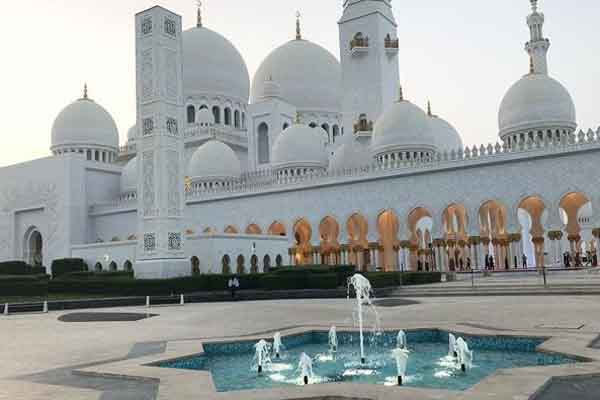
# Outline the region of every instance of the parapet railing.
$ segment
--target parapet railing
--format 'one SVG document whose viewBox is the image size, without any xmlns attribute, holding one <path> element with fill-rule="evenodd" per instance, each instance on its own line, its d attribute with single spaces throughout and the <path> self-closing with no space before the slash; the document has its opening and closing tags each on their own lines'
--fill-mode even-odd
<svg viewBox="0 0 600 400">
<path fill-rule="evenodd" d="M 298 168 L 295 175 L 278 174 L 271 167 L 243 174 L 240 179 L 226 186 L 214 185 L 208 188 L 200 187 L 190 187 L 186 189 L 186 199 L 189 201 L 247 193 L 257 193 L 297 186 L 305 186 L 334 183 L 344 179 L 362 178 L 364 179 L 422 171 L 435 168 L 454 168 L 474 163 L 490 163 L 502 160 L 519 160 L 534 157 L 600 148 L 600 128 L 595 132 L 589 129 L 586 134 L 580 130 L 577 134 L 563 135 L 559 138 L 551 138 L 529 137 L 511 145 L 499 143 L 468 147 L 436 153 L 432 156 L 407 160 L 384 158 L 383 161 L 355 168 L 324 171 L 307 171 Z M 122 197 L 112 202 L 90 206 L 90 212 L 98 213 L 137 206 L 135 195 Z"/>
</svg>

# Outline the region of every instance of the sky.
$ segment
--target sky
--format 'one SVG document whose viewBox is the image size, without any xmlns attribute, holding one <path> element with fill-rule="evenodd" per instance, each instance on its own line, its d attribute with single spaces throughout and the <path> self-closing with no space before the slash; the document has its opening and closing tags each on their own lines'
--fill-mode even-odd
<svg viewBox="0 0 600 400">
<path fill-rule="evenodd" d="M 196 26 L 196 0 L 4 0 L 0 34 L 3 51 L 0 60 L 0 106 L 3 122 L 0 150 L 0 167 L 49 155 L 52 122 L 64 107 L 81 96 L 84 82 L 88 83 L 90 96 L 109 111 L 117 123 L 122 143 L 130 126 L 135 123 L 135 68 L 134 13 L 158 4 L 182 15 L 185 29 Z M 432 101 L 433 112 L 446 119 L 457 128 L 466 144 L 471 145 L 497 141 L 497 109 L 508 88 L 529 70 L 529 61 L 523 46 L 530 36 L 525 20 L 530 11 L 529 0 L 476 1 L 472 0 L 392 0 L 398 25 L 400 73 L 405 97 L 424 108 L 428 99 Z M 222 34 L 234 44 L 246 60 L 251 77 L 265 57 L 274 49 L 295 36 L 295 11 L 301 11 L 303 37 L 323 46 L 339 59 L 338 20 L 341 15 L 343 0 L 203 0 L 203 20 L 205 26 Z M 550 74 L 568 88 L 576 104 L 580 128 L 595 130 L 600 124 L 600 112 L 597 97 L 600 87 L 600 47 L 598 43 L 600 4 L 599 0 L 539 0 L 540 9 L 546 14 L 545 34 L 551 41 L 549 60 Z"/>
</svg>

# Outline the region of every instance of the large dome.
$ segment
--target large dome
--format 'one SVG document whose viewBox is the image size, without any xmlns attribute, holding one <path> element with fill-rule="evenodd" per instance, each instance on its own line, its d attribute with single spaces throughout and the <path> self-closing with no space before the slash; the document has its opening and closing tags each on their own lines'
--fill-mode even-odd
<svg viewBox="0 0 600 400">
<path fill-rule="evenodd" d="M 321 127 L 311 128 L 305 125 L 298 124 L 294 124 L 283 131 L 277 138 L 273 147 L 273 163 L 281 168 L 301 166 L 304 167 L 317 167 L 326 168 L 328 164 L 328 156 L 325 147 L 327 133 Z"/>
<path fill-rule="evenodd" d="M 128 193 L 137 191 L 137 157 L 133 157 L 124 167 L 121 176 L 120 181 L 121 193 Z"/>
<path fill-rule="evenodd" d="M 82 98 L 72 103 L 62 110 L 55 120 L 52 128 L 51 143 L 52 148 L 63 146 L 79 146 L 83 147 L 96 146 L 106 147 L 114 150 L 118 150 L 119 141 L 118 129 L 112 117 L 103 107 L 91 100 L 86 98 Z"/>
<path fill-rule="evenodd" d="M 408 151 L 432 151 L 437 150 L 435 141 L 431 131 L 431 127 L 426 113 L 420 108 L 408 101 L 404 100 L 400 100 L 387 109 L 377 121 L 375 125 L 372 140 L 372 149 L 375 154 L 379 154 L 387 152 L 407 150 Z"/>
<path fill-rule="evenodd" d="M 200 179 L 205 180 L 215 180 L 236 178 L 240 178 L 241 174 L 241 167 L 239 159 L 233 150 L 227 145 L 217 140 L 210 140 L 198 148 L 191 157 L 188 168 L 188 175 L 194 180 Z"/>
<path fill-rule="evenodd" d="M 289 42 L 272 51 L 262 63 L 254 76 L 252 88 L 251 102 L 254 103 L 260 100 L 268 90 L 264 88 L 265 83 L 273 81 L 279 85 L 279 91 L 282 99 L 301 110 L 340 112 L 341 106 L 341 67 L 337 59 L 329 52 L 320 46 L 306 40 L 298 39 Z"/>
<path fill-rule="evenodd" d="M 250 80 L 247 67 L 240 53 L 228 40 L 221 35 L 205 27 L 196 27 L 183 32 L 183 65 L 184 94 L 187 96 L 199 94 L 221 95 L 242 100 L 244 103 L 248 103 Z"/>
<path fill-rule="evenodd" d="M 501 137 L 513 133 L 530 129 L 557 128 L 576 129 L 576 110 L 572 99 L 569 93 L 561 83 L 545 74 L 533 73 L 525 76 L 513 85 L 509 90 L 502 101 L 499 113 L 499 128 Z"/>
<path fill-rule="evenodd" d="M 430 130 L 434 138 L 434 142 L 438 150 L 442 152 L 463 149 L 463 142 L 457 130 L 445 120 L 435 115 L 428 115 L 429 118 Z"/>
<path fill-rule="evenodd" d="M 356 143 L 344 143 L 337 148 L 330 160 L 329 167 L 330 170 L 335 171 L 359 168 L 369 166 L 374 162 L 368 150 L 361 145 Z"/>
</svg>

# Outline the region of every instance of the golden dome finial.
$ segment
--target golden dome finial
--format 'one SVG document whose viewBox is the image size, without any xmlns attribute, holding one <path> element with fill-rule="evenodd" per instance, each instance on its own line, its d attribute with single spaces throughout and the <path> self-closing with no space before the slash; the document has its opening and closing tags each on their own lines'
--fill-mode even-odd
<svg viewBox="0 0 600 400">
<path fill-rule="evenodd" d="M 202 15 L 201 10 L 202 2 L 201 0 L 197 0 L 197 26 L 198 28 L 202 27 Z"/>
<path fill-rule="evenodd" d="M 296 114 L 295 120 L 295 124 L 301 124 L 300 114 L 301 113 L 297 111 Z"/>
<path fill-rule="evenodd" d="M 404 101 L 403 90 L 403 88 L 401 84 L 399 84 L 399 96 L 398 101 L 400 102 Z"/>
<path fill-rule="evenodd" d="M 529 65 L 530 69 L 529 72 L 530 74 L 534 74 L 535 72 L 535 68 L 534 63 L 533 56 L 530 56 L 530 67 Z"/>
<path fill-rule="evenodd" d="M 87 83 L 84 83 L 84 87 L 83 98 L 84 100 L 88 100 L 88 88 Z"/>
<path fill-rule="evenodd" d="M 427 113 L 429 117 L 433 116 L 431 107 L 431 103 L 430 100 L 428 100 L 427 105 Z"/>
<path fill-rule="evenodd" d="M 296 13 L 296 40 L 300 40 L 302 39 L 301 30 L 301 24 L 300 22 L 301 14 L 298 10 Z"/>
</svg>

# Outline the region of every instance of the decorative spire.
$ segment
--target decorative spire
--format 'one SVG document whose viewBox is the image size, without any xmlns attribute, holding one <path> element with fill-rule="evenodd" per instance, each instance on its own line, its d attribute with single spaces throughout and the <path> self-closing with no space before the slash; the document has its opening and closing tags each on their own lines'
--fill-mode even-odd
<svg viewBox="0 0 600 400">
<path fill-rule="evenodd" d="M 87 83 L 84 83 L 84 87 L 83 98 L 81 99 L 86 100 L 90 99 L 88 97 L 88 88 Z"/>
<path fill-rule="evenodd" d="M 537 6 L 538 0 L 530 0 L 532 8 L 533 13 L 537 13 Z"/>
<path fill-rule="evenodd" d="M 197 0 L 197 26 L 198 28 L 202 27 L 202 14 L 201 10 L 202 2 L 201 0 Z"/>
<path fill-rule="evenodd" d="M 403 90 L 403 88 L 401 84 L 399 84 L 399 93 L 398 102 L 400 102 L 404 101 Z"/>
<path fill-rule="evenodd" d="M 300 114 L 301 113 L 297 111 L 296 113 L 295 124 L 301 124 Z"/>
<path fill-rule="evenodd" d="M 530 55 L 529 60 L 530 58 L 529 69 L 529 74 L 533 74 L 535 73 L 535 69 L 534 60 L 532 55 Z"/>
<path fill-rule="evenodd" d="M 301 30 L 301 22 L 300 24 L 301 13 L 298 11 L 297 10 L 296 17 L 296 40 L 300 40 L 302 39 Z"/>
<path fill-rule="evenodd" d="M 428 99 L 427 106 L 427 112 L 428 116 L 432 117 L 433 116 L 431 107 L 431 103 Z"/>
</svg>

